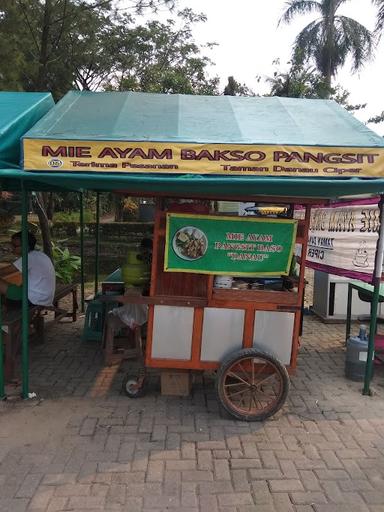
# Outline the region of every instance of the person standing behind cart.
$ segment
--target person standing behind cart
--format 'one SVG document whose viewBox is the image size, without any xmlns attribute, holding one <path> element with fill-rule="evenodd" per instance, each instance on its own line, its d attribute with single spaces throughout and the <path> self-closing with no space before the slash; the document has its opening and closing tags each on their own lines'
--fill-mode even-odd
<svg viewBox="0 0 384 512">
<path fill-rule="evenodd" d="M 54 298 L 56 282 L 55 270 L 51 260 L 45 253 L 35 250 L 36 242 L 36 238 L 32 233 L 28 232 L 28 299 L 30 305 L 47 306 L 52 306 Z M 21 241 L 22 233 L 18 232 L 11 236 L 11 243 L 13 252 L 18 258 L 11 264 L 1 269 L 0 276 L 5 276 L 17 272 L 22 273 Z M 0 294 L 6 297 L 7 303 L 17 305 L 21 303 L 22 297 L 22 285 L 18 285 L 10 283 L 0 277 Z"/>
</svg>

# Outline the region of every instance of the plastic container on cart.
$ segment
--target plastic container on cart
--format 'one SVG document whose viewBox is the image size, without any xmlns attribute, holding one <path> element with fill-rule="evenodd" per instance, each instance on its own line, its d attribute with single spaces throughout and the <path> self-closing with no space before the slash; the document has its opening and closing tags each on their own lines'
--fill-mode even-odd
<svg viewBox="0 0 384 512">
<path fill-rule="evenodd" d="M 362 381 L 364 380 L 368 351 L 368 337 L 367 330 L 365 325 L 360 325 L 359 335 L 351 337 L 347 340 L 345 368 L 345 376 L 349 379 L 355 381 Z"/>
</svg>

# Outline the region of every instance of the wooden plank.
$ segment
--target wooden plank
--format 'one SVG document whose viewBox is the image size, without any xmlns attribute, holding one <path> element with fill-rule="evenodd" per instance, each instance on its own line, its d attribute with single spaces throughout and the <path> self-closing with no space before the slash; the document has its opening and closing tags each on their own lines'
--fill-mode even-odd
<svg viewBox="0 0 384 512">
<path fill-rule="evenodd" d="M 109 295 L 107 296 L 101 296 L 97 299 L 103 302 L 118 302 L 122 304 L 137 304 L 160 305 L 192 307 L 203 307 L 208 305 L 208 299 L 190 296 L 158 296 L 160 295 L 153 296 L 131 295 Z"/>
<path fill-rule="evenodd" d="M 149 362 L 151 361 L 152 353 L 153 334 L 154 316 L 154 306 L 150 304 L 148 312 L 147 334 L 146 344 L 145 363 L 146 366 L 149 366 Z"/>
<path fill-rule="evenodd" d="M 152 253 L 151 280 L 150 287 L 150 296 L 152 296 L 156 293 L 157 275 L 158 262 L 159 246 L 159 233 L 161 218 L 160 202 L 159 199 L 156 203 L 156 208 L 154 230 L 153 242 Z"/>
<path fill-rule="evenodd" d="M 299 304 L 299 297 L 298 293 L 289 291 L 257 290 L 246 290 L 220 289 L 217 288 L 213 290 L 212 299 L 218 301 L 222 300 L 229 301 L 260 302 L 278 304 L 288 304 L 292 305 Z"/>
<path fill-rule="evenodd" d="M 208 307 L 223 308 L 231 308 L 247 310 L 266 311 L 279 311 L 279 308 L 281 305 L 268 302 L 239 301 L 230 300 L 213 300 L 208 301 Z M 293 305 L 289 307 L 295 308 L 297 306 Z"/>
<path fill-rule="evenodd" d="M 146 359 L 146 366 L 150 368 L 177 369 L 204 370 L 216 370 L 223 364 L 219 361 L 199 361 L 196 365 L 194 362 L 186 360 L 159 359 L 158 359 Z M 294 373 L 294 369 L 289 366 L 285 366 L 290 374 Z"/>
<path fill-rule="evenodd" d="M 199 308 L 195 308 L 194 315 L 193 325 L 192 340 L 191 355 L 191 359 L 193 363 L 198 364 L 200 360 L 201 354 L 202 334 L 203 328 L 204 308 L 200 306 Z"/>
<path fill-rule="evenodd" d="M 213 290 L 214 280 L 215 276 L 214 275 L 210 275 L 208 276 L 207 289 L 207 296 L 208 300 L 212 299 Z"/>
<path fill-rule="evenodd" d="M 253 338 L 255 318 L 255 310 L 245 310 L 244 324 L 243 339 L 243 348 L 252 348 L 253 346 Z"/>
<path fill-rule="evenodd" d="M 293 334 L 292 344 L 291 359 L 290 363 L 292 368 L 296 368 L 299 343 L 299 336 L 300 332 L 301 320 L 302 311 L 296 311 L 295 316 Z M 311 211 L 311 206 L 307 205 L 305 214 L 304 225 L 303 241 L 301 249 L 301 254 L 306 256 L 307 250 Z M 299 279 L 298 288 L 298 302 L 301 307 L 303 303 L 305 284 L 304 274 L 305 272 L 305 263 L 303 260 L 300 265 Z"/>
</svg>

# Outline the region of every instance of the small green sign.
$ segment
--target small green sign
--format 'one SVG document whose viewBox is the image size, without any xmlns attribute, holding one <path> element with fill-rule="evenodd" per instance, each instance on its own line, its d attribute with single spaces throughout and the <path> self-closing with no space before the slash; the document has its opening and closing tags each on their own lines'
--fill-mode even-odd
<svg viewBox="0 0 384 512">
<path fill-rule="evenodd" d="M 297 221 L 281 219 L 268 219 L 204 215 L 167 213 L 166 240 L 164 271 L 249 276 L 273 276 L 288 275 L 290 267 L 296 235 Z"/>
</svg>

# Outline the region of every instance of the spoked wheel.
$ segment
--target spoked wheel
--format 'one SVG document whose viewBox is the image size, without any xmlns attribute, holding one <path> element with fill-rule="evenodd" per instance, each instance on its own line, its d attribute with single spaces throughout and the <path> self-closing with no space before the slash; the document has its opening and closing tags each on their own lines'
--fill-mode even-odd
<svg viewBox="0 0 384 512">
<path fill-rule="evenodd" d="M 256 349 L 243 349 L 233 354 L 224 361 L 218 372 L 217 379 L 217 390 L 219 398 L 224 408 L 235 418 L 245 421 L 262 421 L 276 413 L 285 402 L 290 387 L 288 374 L 285 366 L 274 357 Z"/>
<path fill-rule="evenodd" d="M 145 393 L 146 389 L 145 388 L 146 381 L 145 376 L 141 376 L 137 377 L 130 375 L 126 375 L 123 381 L 122 386 L 123 391 L 128 397 L 133 398 L 137 398 L 142 397 Z"/>
</svg>

